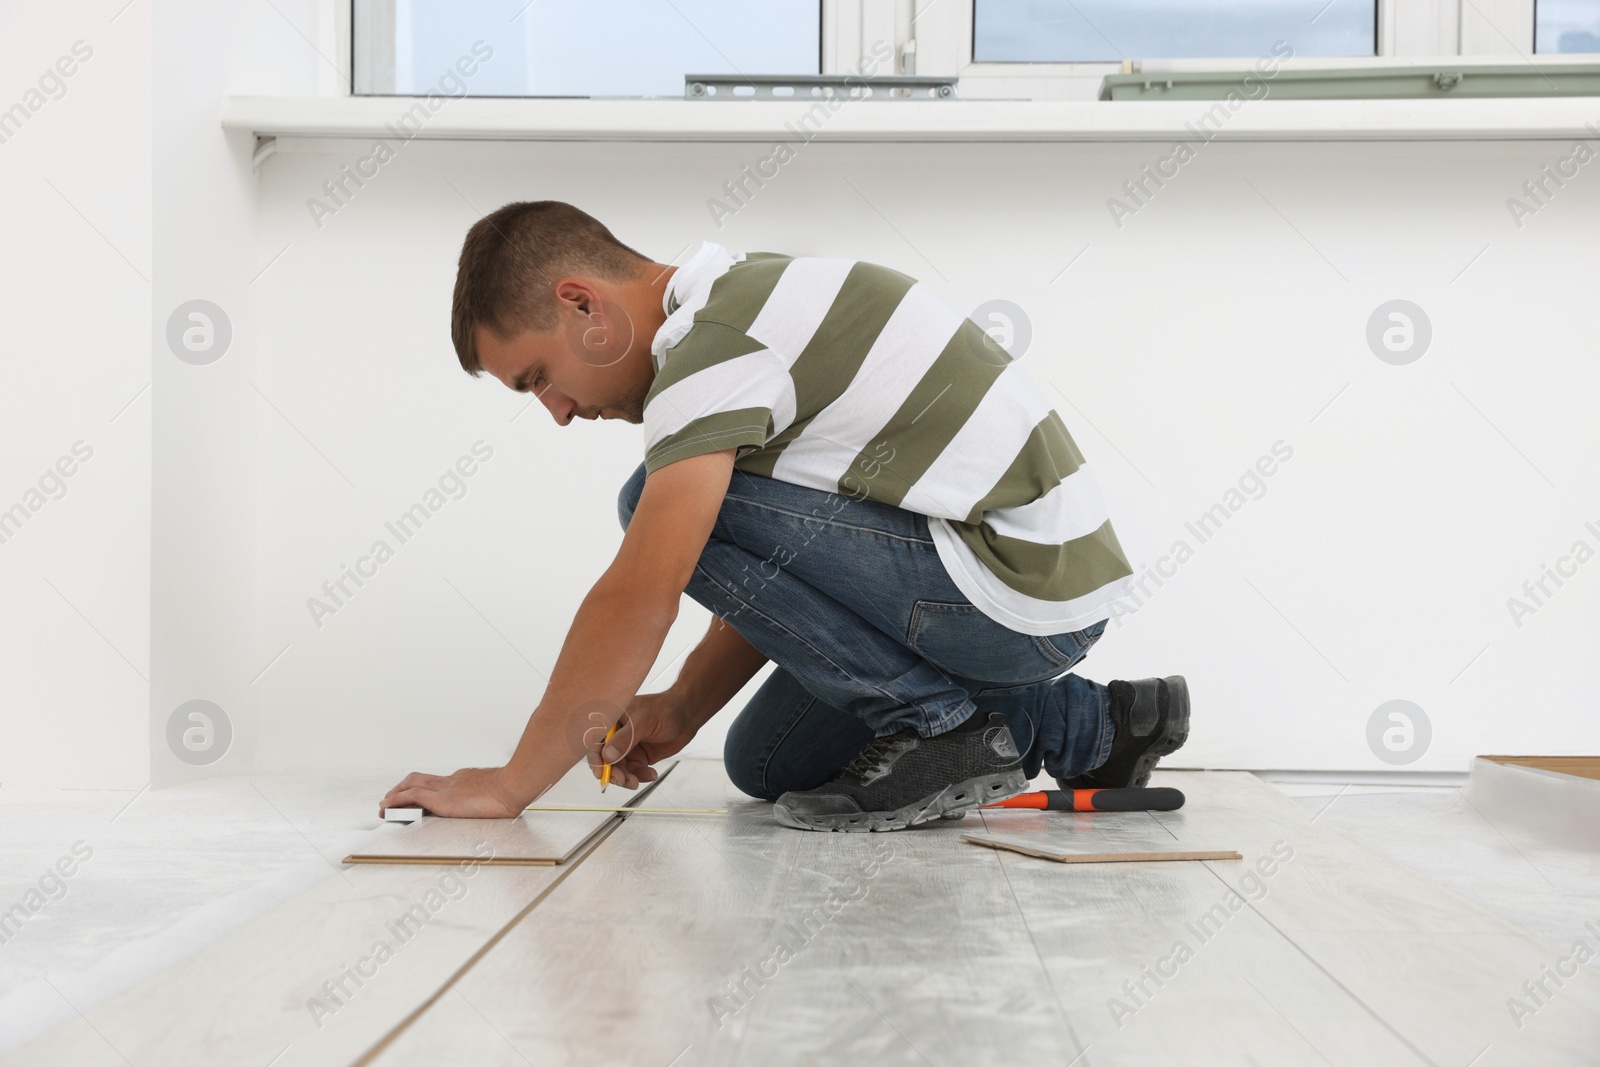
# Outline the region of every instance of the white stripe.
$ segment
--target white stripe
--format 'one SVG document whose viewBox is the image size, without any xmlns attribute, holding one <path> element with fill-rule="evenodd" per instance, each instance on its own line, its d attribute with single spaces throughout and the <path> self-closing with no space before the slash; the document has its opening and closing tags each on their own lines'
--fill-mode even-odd
<svg viewBox="0 0 1600 1067">
<path fill-rule="evenodd" d="M 885 324 L 844 393 L 812 418 L 803 431 L 782 451 L 774 466 L 773 477 L 803 485 L 835 486 L 864 447 L 875 438 L 929 370 L 966 318 L 920 281 L 911 286 Z"/>
<path fill-rule="evenodd" d="M 1011 362 L 1002 370 L 969 417 L 901 501 L 901 508 L 948 519 L 964 520 L 979 501 L 992 490 L 1022 450 L 1031 432 L 1050 411 L 1041 391 L 1017 362 Z"/>
<path fill-rule="evenodd" d="M 929 530 L 939 555 L 953 583 L 970 601 L 991 618 L 1016 631 L 1037 636 L 1046 636 L 1076 631 L 1112 616 L 1115 604 L 1121 599 L 1124 612 L 1130 599 L 1137 602 L 1131 591 L 1132 575 L 1118 579 L 1072 600 L 1050 601 L 1028 596 L 1009 587 L 987 569 L 968 545 L 941 519 L 929 519 Z"/>
<path fill-rule="evenodd" d="M 665 350 L 676 344 L 693 325 L 694 316 L 707 302 L 713 282 L 734 264 L 745 260 L 746 252 L 732 253 L 721 245 L 703 240 L 691 257 L 674 272 L 663 295 L 663 311 L 669 295 L 678 298 L 679 306 L 664 322 L 652 339 L 652 359 L 656 369 L 660 371 Z"/>
<path fill-rule="evenodd" d="M 775 433 L 780 432 L 793 422 L 795 415 L 795 398 L 792 378 L 774 353 L 763 349 L 699 370 L 655 395 L 646 406 L 643 418 L 647 453 L 662 439 L 682 429 L 694 420 L 705 415 L 753 407 L 770 409 Z"/>
<path fill-rule="evenodd" d="M 793 259 L 785 268 L 765 303 L 747 331 L 747 335 L 774 351 L 789 367 L 810 342 L 839 293 L 855 261 L 843 259 L 803 257 Z"/>
<path fill-rule="evenodd" d="M 1085 464 L 1038 499 L 1020 506 L 986 510 L 981 519 L 1000 535 L 1045 545 L 1057 545 L 1092 533 L 1108 520 L 1109 513 L 1095 478 Z"/>
</svg>

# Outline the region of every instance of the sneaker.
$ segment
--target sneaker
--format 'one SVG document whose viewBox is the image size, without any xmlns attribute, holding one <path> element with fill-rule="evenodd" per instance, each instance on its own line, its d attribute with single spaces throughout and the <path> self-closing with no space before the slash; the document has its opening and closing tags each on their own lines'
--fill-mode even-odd
<svg viewBox="0 0 1600 1067">
<path fill-rule="evenodd" d="M 1113 681 L 1109 683 L 1112 696 L 1111 717 L 1114 733 L 1110 754 L 1102 767 L 1070 779 L 1056 779 L 1061 789 L 1140 788 L 1147 786 L 1151 772 L 1160 757 L 1171 754 L 1184 744 L 1189 730 L 1190 701 L 1185 678 L 1179 674 L 1161 679 L 1149 678 L 1132 681 Z"/>
<path fill-rule="evenodd" d="M 1006 799 L 1028 788 L 1019 751 L 1001 713 L 977 711 L 954 730 L 925 739 L 911 727 L 870 742 L 860 755 L 828 782 L 809 790 L 786 792 L 776 801 L 773 814 L 780 824 L 798 829 L 857 832 L 898 830 L 940 818 L 957 818 L 980 805 Z"/>
</svg>

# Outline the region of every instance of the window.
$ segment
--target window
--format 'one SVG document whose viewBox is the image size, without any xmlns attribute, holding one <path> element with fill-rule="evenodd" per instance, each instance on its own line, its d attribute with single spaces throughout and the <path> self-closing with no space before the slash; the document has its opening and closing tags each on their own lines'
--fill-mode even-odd
<svg viewBox="0 0 1600 1067">
<path fill-rule="evenodd" d="M 959 79 L 958 99 L 1096 101 L 1110 74 L 1233 70 L 1290 48 L 1283 70 L 1377 70 L 1459 60 L 1462 66 L 1523 65 L 1538 51 L 1542 84 L 1568 83 L 1546 71 L 1570 68 L 1568 81 L 1600 51 L 1600 0 L 586 0 L 351 0 L 353 91 L 360 94 L 683 99 L 685 75 L 843 75 L 871 67 L 876 73 Z M 1361 93 L 1387 94 L 1387 87 L 1369 78 Z"/>
<path fill-rule="evenodd" d="M 685 73 L 821 74 L 821 0 L 761 0 L 758 10 L 747 0 L 473 0 L 353 0 L 354 90 L 357 94 L 604 97 L 683 97 Z"/>
<path fill-rule="evenodd" d="M 1297 0 L 974 0 L 973 62 L 1115 62 L 1125 59 L 1166 58 L 1234 58 L 1272 55 L 1275 42 L 1288 42 L 1296 56 L 1372 56 L 1377 54 L 1377 0 Z"/>
<path fill-rule="evenodd" d="M 1600 53 L 1600 0 L 1535 0 L 1535 51 L 1541 53 Z"/>
</svg>

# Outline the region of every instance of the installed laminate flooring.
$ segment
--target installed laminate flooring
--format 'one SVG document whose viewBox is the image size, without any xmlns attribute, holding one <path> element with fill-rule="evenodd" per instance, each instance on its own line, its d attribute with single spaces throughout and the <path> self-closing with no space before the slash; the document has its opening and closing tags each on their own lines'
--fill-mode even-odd
<svg viewBox="0 0 1600 1067">
<path fill-rule="evenodd" d="M 1587 851 L 1475 805 L 1462 787 L 1352 787 L 1303 785 L 1296 787 L 1297 801 L 1324 825 L 1335 825 L 1388 853 L 1412 869 L 1565 951 L 1581 939 L 1600 952 L 1600 935 L 1589 927 L 1600 928 L 1600 839 Z"/>
<path fill-rule="evenodd" d="M 1334 805 L 1295 802 L 1247 773 L 1157 772 L 1190 797 L 1182 811 L 1156 814 L 992 812 L 894 834 L 850 835 L 795 832 L 772 823 L 769 806 L 740 796 L 716 761 L 684 760 L 648 799 L 651 808 L 728 809 L 729 815 L 613 819 L 563 866 L 478 868 L 462 889 L 439 882 L 447 868 L 360 865 L 343 869 L 238 925 L 122 994 L 91 1004 L 54 973 L 52 994 L 71 998 L 83 1013 L 4 1061 L 9 1064 L 137 1065 L 466 1064 L 823 1064 L 1288 1065 L 1559 1065 L 1597 1062 L 1600 1010 L 1593 963 L 1556 984 L 1548 976 L 1587 929 L 1574 924 L 1592 887 L 1593 853 L 1550 858 L 1507 828 L 1462 824 L 1459 839 L 1429 834 L 1436 811 L 1420 802 L 1403 821 L 1437 846 L 1402 863 L 1336 826 L 1401 833 L 1395 819 L 1346 794 Z M 141 799 L 114 824 L 154 834 L 164 805 L 179 805 L 179 825 L 197 830 L 191 796 L 240 789 L 267 815 L 309 828 L 300 844 L 334 858 L 357 846 L 348 829 L 371 824 L 372 785 L 304 794 L 213 782 Z M 1513 876 L 1489 903 L 1558 888 L 1545 940 L 1440 885 L 1448 853 L 1473 855 Z M 1106 851 L 1238 849 L 1244 860 L 1071 866 L 961 843 L 965 831 Z M 61 939 L 41 922 L 77 921 L 76 902 L 97 885 L 78 884 L 7 947 L 36 953 Z M 381 938 L 396 948 L 358 984 L 344 974 Z M 346 792 L 361 797 L 360 819 L 307 820 Z M 432 893 L 431 917 L 402 942 L 390 925 Z M 105 837 L 84 878 L 122 862 Z M 1547 994 L 1531 1000 L 1523 984 L 1544 981 Z M 359 845 L 406 831 L 381 826 Z M 344 984 L 339 1004 L 327 997 L 328 982 Z M 593 780 L 573 783 L 591 801 Z"/>
<path fill-rule="evenodd" d="M 562 878 L 620 821 L 614 814 L 557 812 L 563 850 L 578 842 L 578 853 L 561 866 L 362 864 L 349 866 L 239 926 L 124 993 L 97 1005 L 77 1006 L 71 1019 L 5 1058 L 6 1067 L 29 1065 L 204 1067 L 225 1064 L 300 1067 L 349 1064 L 429 1000 L 450 977 Z M 595 783 L 586 767 L 578 767 L 545 796 L 553 803 L 592 799 Z M 418 829 L 416 825 L 388 824 L 367 833 L 367 850 L 391 851 L 389 844 Z M 449 821 L 467 840 L 490 823 Z M 367 794 L 372 808 L 381 792 Z"/>
<path fill-rule="evenodd" d="M 690 760 L 656 791 L 652 806 L 728 807 L 726 819 L 629 819 L 437 1000 L 362 1061 L 386 1067 L 459 1062 L 479 1064 L 948 1064 L 1027 1062 L 1083 1065 L 1148 1064 L 1553 1065 L 1593 1063 L 1600 1040 L 1600 980 L 1585 966 L 1519 1020 L 1507 1005 L 1562 952 L 1368 847 L 1248 774 L 1158 772 L 1156 783 L 1183 788 L 1190 803 L 1177 813 L 1074 815 L 999 811 L 894 834 L 851 835 L 793 832 L 772 824 L 768 806 L 740 798 L 715 762 Z M 961 843 L 960 833 L 977 830 L 1103 850 L 1238 849 L 1243 861 L 1067 866 Z"/>
</svg>

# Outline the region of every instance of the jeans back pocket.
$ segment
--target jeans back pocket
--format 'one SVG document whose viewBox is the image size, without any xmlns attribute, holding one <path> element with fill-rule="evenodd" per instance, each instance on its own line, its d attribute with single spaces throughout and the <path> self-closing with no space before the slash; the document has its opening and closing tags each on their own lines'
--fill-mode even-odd
<svg viewBox="0 0 1600 1067">
<path fill-rule="evenodd" d="M 947 673 L 974 680 L 1009 685 L 1021 685 L 1042 681 L 1060 674 L 1080 660 L 1099 633 L 1080 641 L 1069 635 L 1056 635 L 1056 640 L 1067 638 L 1061 646 L 1050 639 L 1017 632 L 988 617 L 973 604 L 918 600 L 912 609 L 906 642 L 914 651 Z M 1103 631 L 1104 622 L 1096 624 Z"/>
</svg>

